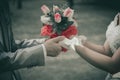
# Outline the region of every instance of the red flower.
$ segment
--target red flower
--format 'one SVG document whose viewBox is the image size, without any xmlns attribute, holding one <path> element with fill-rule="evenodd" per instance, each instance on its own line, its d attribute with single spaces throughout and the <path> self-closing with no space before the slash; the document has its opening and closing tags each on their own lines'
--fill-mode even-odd
<svg viewBox="0 0 120 80">
<path fill-rule="evenodd" d="M 46 25 L 42 27 L 41 30 L 41 34 L 40 32 L 41 36 L 51 36 L 52 30 L 52 26 L 50 25 Z"/>
<path fill-rule="evenodd" d="M 58 34 L 54 33 L 52 34 L 51 34 L 50 38 L 54 38 L 58 36 Z"/>
<path fill-rule="evenodd" d="M 50 36 L 50 38 L 53 38 L 58 36 L 66 36 L 64 37 L 69 38 L 74 35 L 77 35 L 78 32 L 76 27 L 74 26 L 69 26 L 67 30 L 64 31 L 59 35 L 57 33 L 53 33 L 52 30 L 52 26 L 50 25 L 46 25 L 42 27 L 41 30 L 41 36 Z"/>
<path fill-rule="evenodd" d="M 59 11 L 61 9 L 57 6 L 53 5 L 53 12 Z"/>
<path fill-rule="evenodd" d="M 61 35 L 66 37 L 69 38 L 73 35 L 77 35 L 78 32 L 76 27 L 74 26 L 69 26 L 67 30 L 63 31 Z"/>
</svg>

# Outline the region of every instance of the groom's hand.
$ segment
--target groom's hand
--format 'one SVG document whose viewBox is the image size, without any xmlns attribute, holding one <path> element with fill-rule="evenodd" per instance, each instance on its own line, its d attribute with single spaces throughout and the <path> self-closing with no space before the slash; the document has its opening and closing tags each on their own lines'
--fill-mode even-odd
<svg viewBox="0 0 120 80">
<path fill-rule="evenodd" d="M 65 37 L 61 36 L 47 40 L 44 44 L 46 48 L 47 54 L 47 56 L 50 56 L 55 57 L 56 56 L 61 52 L 62 48 L 60 44 L 57 44 L 61 41 L 64 40 Z"/>
</svg>

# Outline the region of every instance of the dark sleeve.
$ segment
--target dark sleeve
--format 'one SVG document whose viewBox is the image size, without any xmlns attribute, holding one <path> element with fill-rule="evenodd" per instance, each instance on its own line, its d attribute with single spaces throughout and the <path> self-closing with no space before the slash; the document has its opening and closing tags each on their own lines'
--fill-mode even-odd
<svg viewBox="0 0 120 80">
<path fill-rule="evenodd" d="M 5 72 L 6 71 L 13 70 L 21 68 L 29 67 L 36 66 L 43 66 L 45 64 L 44 61 L 44 56 L 43 49 L 41 45 L 36 45 L 38 46 L 35 46 L 23 49 L 18 49 L 16 52 L 12 53 L 8 52 L 10 53 L 2 53 L 0 56 L 0 72 Z"/>
</svg>

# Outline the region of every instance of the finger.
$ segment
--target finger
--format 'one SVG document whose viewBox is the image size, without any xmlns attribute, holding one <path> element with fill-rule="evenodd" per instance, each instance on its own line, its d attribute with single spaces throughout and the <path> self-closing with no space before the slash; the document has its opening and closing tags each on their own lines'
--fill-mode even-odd
<svg viewBox="0 0 120 80">
<path fill-rule="evenodd" d="M 58 43 L 60 41 L 64 40 L 65 37 L 63 36 L 59 36 L 57 37 L 52 39 L 52 41 Z"/>
<path fill-rule="evenodd" d="M 69 49 L 71 47 L 63 43 L 58 44 L 63 48 Z"/>
<path fill-rule="evenodd" d="M 62 50 L 62 46 L 60 44 L 56 44 L 56 47 L 57 51 L 61 51 Z"/>
<path fill-rule="evenodd" d="M 54 51 L 55 54 L 53 55 L 58 56 L 59 55 L 61 51 L 61 47 L 58 45 L 60 47 L 56 47 Z"/>
</svg>

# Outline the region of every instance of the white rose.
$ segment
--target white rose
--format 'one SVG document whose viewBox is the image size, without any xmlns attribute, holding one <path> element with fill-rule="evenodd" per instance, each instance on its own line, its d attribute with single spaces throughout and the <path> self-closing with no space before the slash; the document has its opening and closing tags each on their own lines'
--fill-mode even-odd
<svg viewBox="0 0 120 80">
<path fill-rule="evenodd" d="M 53 5 L 53 12 L 60 10 L 58 6 Z"/>
<path fill-rule="evenodd" d="M 45 15 L 43 16 L 41 16 L 41 22 L 45 24 L 49 24 L 50 20 L 50 17 L 46 17 Z"/>
</svg>

